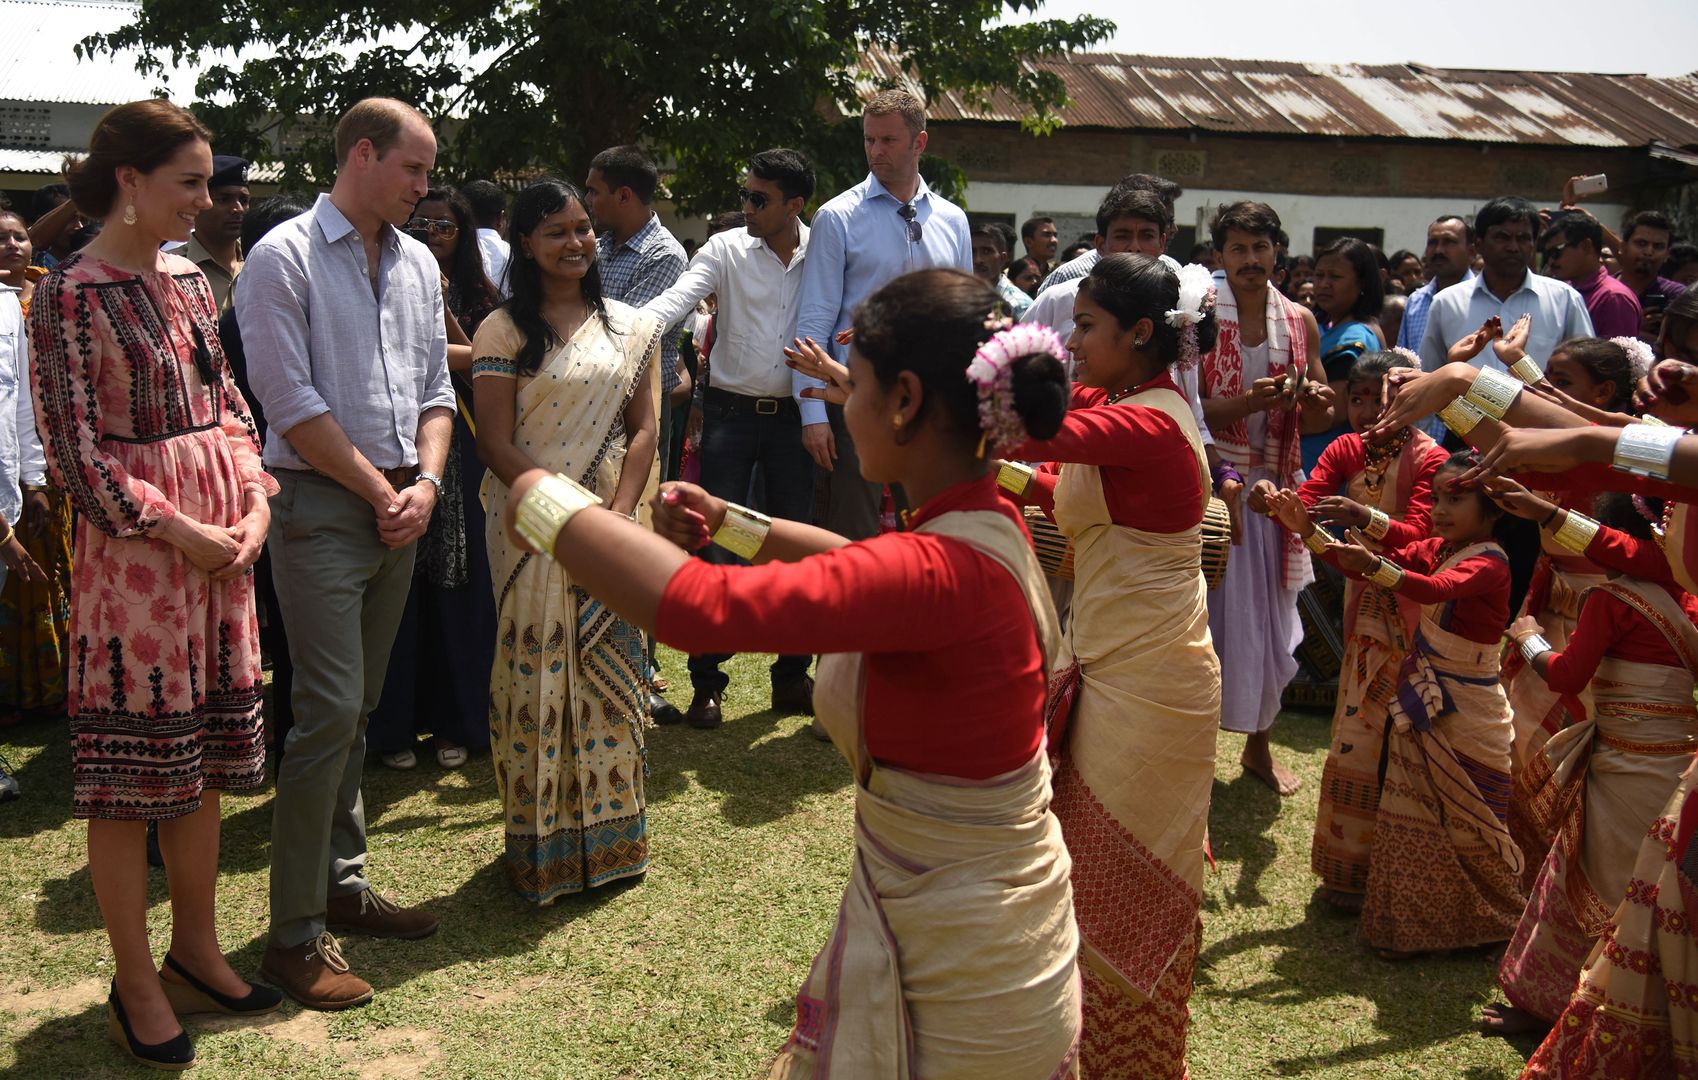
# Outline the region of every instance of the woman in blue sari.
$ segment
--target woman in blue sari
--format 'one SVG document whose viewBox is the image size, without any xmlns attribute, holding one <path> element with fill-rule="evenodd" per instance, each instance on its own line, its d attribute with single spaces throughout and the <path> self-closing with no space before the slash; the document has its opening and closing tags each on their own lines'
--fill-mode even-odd
<svg viewBox="0 0 1698 1080">
<path fill-rule="evenodd" d="M 1348 398 L 1348 373 L 1355 360 L 1365 353 L 1386 348 L 1377 322 L 1385 297 L 1377 253 L 1369 243 L 1353 237 L 1342 237 L 1317 254 L 1313 272 L 1315 311 L 1321 330 L 1321 360 L 1337 400 L 1342 401 Z M 1347 420 L 1327 431 L 1302 436 L 1302 457 L 1304 472 L 1312 472 L 1326 446 L 1349 429 Z"/>
</svg>

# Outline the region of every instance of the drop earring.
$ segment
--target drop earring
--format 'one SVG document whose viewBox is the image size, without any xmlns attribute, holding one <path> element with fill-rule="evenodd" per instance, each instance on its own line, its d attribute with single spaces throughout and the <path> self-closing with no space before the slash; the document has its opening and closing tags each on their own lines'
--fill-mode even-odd
<svg viewBox="0 0 1698 1080">
<path fill-rule="evenodd" d="M 898 413 L 893 415 L 893 425 L 894 429 L 899 430 L 903 427 L 904 421 L 902 413 Z"/>
<path fill-rule="evenodd" d="M 134 226 L 137 222 L 137 216 L 133 204 L 126 204 L 123 216 L 123 223 L 127 226 Z"/>
</svg>

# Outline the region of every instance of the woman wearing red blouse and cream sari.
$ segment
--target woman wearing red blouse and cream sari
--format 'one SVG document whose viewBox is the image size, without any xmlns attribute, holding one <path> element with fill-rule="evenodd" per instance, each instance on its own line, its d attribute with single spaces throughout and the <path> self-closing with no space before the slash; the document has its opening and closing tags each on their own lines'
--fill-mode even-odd
<svg viewBox="0 0 1698 1080">
<path fill-rule="evenodd" d="M 1039 328 L 995 331 L 995 289 L 954 270 L 905 275 L 874 294 L 858 311 L 848 370 L 809 343 L 793 356 L 799 367 L 829 383 L 822 396 L 842 402 L 866 480 L 902 484 L 915 508 L 906 530 L 859 543 L 795 522 L 771 522 L 689 485 L 668 485 L 656 504 L 656 530 L 692 549 L 712 539 L 757 564 L 749 567 L 712 565 L 594 505 L 583 489 L 537 470 L 516 479 L 508 511 L 527 544 L 554 555 L 570 576 L 622 615 L 678 648 L 701 652 L 796 650 L 824 654 L 815 698 L 821 719 L 855 771 L 855 859 L 836 925 L 797 998 L 797 1023 L 771 1075 L 1039 1080 L 1077 1075 L 1079 992 L 1069 858 L 1050 804 L 1042 719 L 1048 665 L 1060 645 L 1044 581 L 1018 514 L 997 496 L 994 476 L 982 452 L 1056 434 L 1067 403 L 1060 343 Z"/>
</svg>

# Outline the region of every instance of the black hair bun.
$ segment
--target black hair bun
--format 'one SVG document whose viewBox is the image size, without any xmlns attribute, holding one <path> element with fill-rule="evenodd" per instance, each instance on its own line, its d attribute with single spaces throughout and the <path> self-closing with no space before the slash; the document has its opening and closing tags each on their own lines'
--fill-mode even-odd
<svg viewBox="0 0 1698 1080">
<path fill-rule="evenodd" d="M 1058 433 L 1067 411 L 1069 398 L 1066 370 L 1061 362 L 1048 352 L 1037 352 L 1017 358 L 1011 366 L 1011 380 L 1015 409 L 1029 437 L 1036 440 L 1051 439 Z"/>
</svg>

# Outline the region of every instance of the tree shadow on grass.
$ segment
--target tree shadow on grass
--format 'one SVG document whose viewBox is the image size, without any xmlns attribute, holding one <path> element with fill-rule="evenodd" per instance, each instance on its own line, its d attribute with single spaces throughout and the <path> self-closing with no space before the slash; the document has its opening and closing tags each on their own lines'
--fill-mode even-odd
<svg viewBox="0 0 1698 1080">
<path fill-rule="evenodd" d="M 40 752 L 34 754 L 14 772 L 22 793 L 19 799 L 0 806 L 0 839 L 19 839 L 60 829 L 71 817 L 71 786 L 70 739 L 65 718 L 35 719 L 6 730 L 1 740 L 8 749 L 39 748 Z M 23 754 L 8 754 L 15 765 Z"/>
<path fill-rule="evenodd" d="M 1272 867 L 1279 850 L 1272 832 L 1287 801 L 1256 776 L 1246 771 L 1230 782 L 1214 781 L 1211 792 L 1209 836 L 1213 856 L 1219 862 L 1238 862 L 1238 880 L 1225 899 L 1234 906 L 1261 907 L 1270 903 L 1261 890 L 1261 879 Z M 1307 756 L 1326 746 L 1330 736 L 1326 719 L 1315 714 L 1285 712 L 1272 731 L 1276 753 L 1283 750 L 1288 755 Z M 1307 782 L 1291 799 L 1314 799 L 1313 784 Z"/>
<path fill-rule="evenodd" d="M 852 782 L 847 764 L 831 745 L 814 738 L 806 722 L 783 736 L 774 737 L 785 717 L 768 709 L 728 719 L 722 727 L 707 732 L 684 728 L 663 728 L 649 741 L 654 776 L 676 776 L 677 782 L 666 794 L 684 790 L 683 772 L 692 772 L 700 786 L 723 795 L 721 817 L 732 826 L 753 826 L 777 820 L 795 812 L 805 797 L 842 790 Z M 667 797 L 650 794 L 651 803 Z"/>
<path fill-rule="evenodd" d="M 1292 926 L 1237 934 L 1208 946 L 1199 958 L 1196 993 L 1241 1005 L 1298 1006 L 1340 999 L 1363 999 L 1372 1003 L 1379 1038 L 1342 1048 L 1274 1059 L 1267 1064 L 1269 1076 L 1300 1076 L 1314 1070 L 1390 1060 L 1478 1030 L 1478 994 L 1483 969 L 1496 970 L 1500 946 L 1462 950 L 1400 962 L 1381 961 L 1360 937 L 1356 918 L 1337 913 L 1317 898 L 1310 901 L 1302 922 Z M 1234 955 L 1254 950 L 1271 952 L 1271 959 L 1260 967 L 1263 977 L 1249 986 L 1214 986 L 1210 968 Z M 1510 1041 L 1525 1060 L 1535 1049 L 1538 1039 L 1518 1038 Z"/>
</svg>

